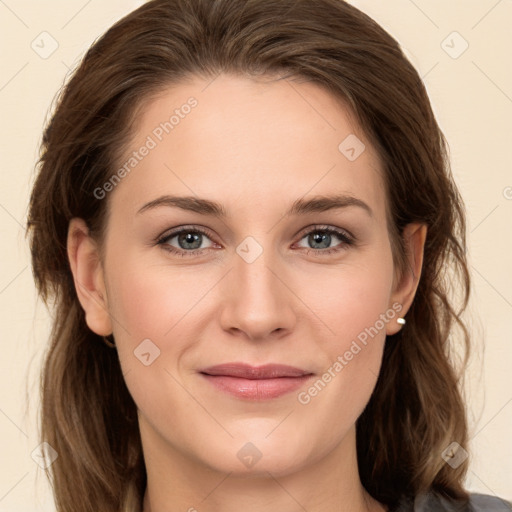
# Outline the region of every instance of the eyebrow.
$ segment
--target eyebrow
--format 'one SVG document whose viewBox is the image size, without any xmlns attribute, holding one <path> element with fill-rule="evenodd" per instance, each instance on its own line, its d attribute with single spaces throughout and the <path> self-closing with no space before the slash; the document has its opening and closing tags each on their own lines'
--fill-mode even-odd
<svg viewBox="0 0 512 512">
<path fill-rule="evenodd" d="M 348 195 L 339 194 L 331 196 L 320 195 L 307 199 L 300 198 L 294 202 L 286 215 L 305 215 L 311 213 L 323 212 L 334 209 L 341 209 L 349 207 L 358 207 L 364 210 L 371 217 L 373 217 L 373 212 L 369 205 L 363 201 L 355 197 Z M 165 195 L 147 203 L 138 210 L 138 214 L 160 207 L 176 207 L 187 211 L 191 211 L 199 214 L 211 216 L 223 219 L 227 217 L 227 212 L 221 204 L 211 200 L 190 196 L 179 196 Z"/>
</svg>

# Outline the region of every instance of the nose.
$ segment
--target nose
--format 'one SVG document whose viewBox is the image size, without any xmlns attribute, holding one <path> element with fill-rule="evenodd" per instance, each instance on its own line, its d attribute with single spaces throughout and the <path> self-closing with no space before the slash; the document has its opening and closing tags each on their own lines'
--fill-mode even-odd
<svg viewBox="0 0 512 512">
<path fill-rule="evenodd" d="M 222 284 L 222 309 L 220 320 L 223 329 L 239 336 L 243 336 L 253 341 L 257 341 L 284 336 L 292 331 L 297 320 L 297 308 L 300 302 L 294 294 L 290 274 L 286 269 L 286 265 L 278 258 L 272 250 L 264 250 L 254 259 L 246 257 L 243 250 L 234 254 L 232 267 Z M 253 245 L 249 250 L 255 250 Z"/>
</svg>

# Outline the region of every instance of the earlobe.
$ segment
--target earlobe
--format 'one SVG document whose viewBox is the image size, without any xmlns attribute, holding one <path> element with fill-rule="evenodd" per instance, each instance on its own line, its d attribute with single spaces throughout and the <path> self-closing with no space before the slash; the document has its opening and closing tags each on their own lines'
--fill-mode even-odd
<svg viewBox="0 0 512 512">
<path fill-rule="evenodd" d="M 87 325 L 92 331 L 101 336 L 105 336 L 113 332 L 108 306 L 102 265 L 97 243 L 89 234 L 89 230 L 86 224 L 82 219 L 74 218 L 69 223 L 67 243 L 67 251 L 76 291 L 80 303 L 85 313 Z"/>
<path fill-rule="evenodd" d="M 402 308 L 397 318 L 404 318 L 413 301 L 419 282 L 422 271 L 424 250 L 427 233 L 427 225 L 420 223 L 411 223 L 404 227 L 402 235 L 407 258 L 407 267 L 400 280 L 393 291 L 391 299 L 391 304 L 397 303 L 401 304 Z M 388 323 L 386 333 L 388 335 L 392 335 L 399 331 L 403 324 L 395 321 Z"/>
</svg>

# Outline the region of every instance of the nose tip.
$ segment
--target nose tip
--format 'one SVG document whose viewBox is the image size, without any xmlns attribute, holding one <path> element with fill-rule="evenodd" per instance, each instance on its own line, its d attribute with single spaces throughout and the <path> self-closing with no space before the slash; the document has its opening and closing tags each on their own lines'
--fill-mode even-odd
<svg viewBox="0 0 512 512">
<path fill-rule="evenodd" d="M 242 255 L 239 259 L 225 283 L 224 296 L 225 300 L 221 315 L 221 322 L 224 329 L 236 333 L 243 333 L 251 340 L 259 340 L 282 335 L 293 327 L 295 320 L 292 295 L 274 270 L 261 254 L 249 264 Z M 249 255 L 254 256 L 254 250 L 258 248 L 251 241 L 247 241 L 245 256 Z"/>
</svg>

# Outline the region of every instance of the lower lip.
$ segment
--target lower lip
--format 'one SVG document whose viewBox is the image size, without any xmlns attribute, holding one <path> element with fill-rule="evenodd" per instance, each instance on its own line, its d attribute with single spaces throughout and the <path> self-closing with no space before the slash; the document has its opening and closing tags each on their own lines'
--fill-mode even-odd
<svg viewBox="0 0 512 512">
<path fill-rule="evenodd" d="M 299 388 L 314 375 L 309 375 L 298 377 L 286 377 L 263 379 L 246 379 L 237 377 L 223 376 L 216 376 L 201 374 L 205 378 L 218 389 L 240 398 L 252 400 L 265 400 L 275 398 L 291 392 Z"/>
</svg>

